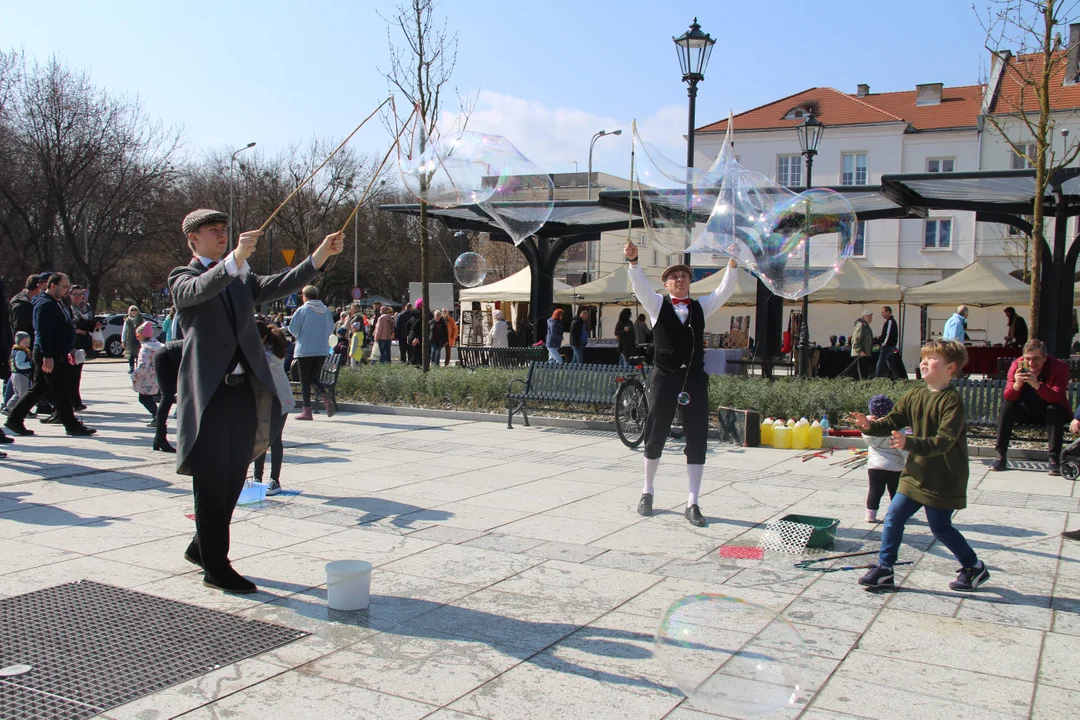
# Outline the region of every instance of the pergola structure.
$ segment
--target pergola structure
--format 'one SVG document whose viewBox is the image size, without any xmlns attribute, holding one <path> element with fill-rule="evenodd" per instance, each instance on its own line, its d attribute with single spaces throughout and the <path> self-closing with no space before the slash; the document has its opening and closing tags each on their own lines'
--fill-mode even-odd
<svg viewBox="0 0 1080 720">
<path fill-rule="evenodd" d="M 1035 191 L 1035 169 L 884 175 L 879 185 L 835 186 L 828 188 L 846 196 L 860 220 L 925 218 L 931 210 L 975 211 L 977 222 L 1008 224 L 1026 234 L 1032 231 L 1030 219 Z M 544 314 L 553 306 L 554 269 L 563 252 L 576 243 L 600 239 L 601 233 L 643 226 L 639 191 L 601 191 L 596 201 L 556 201 L 550 219 L 535 236 L 518 245 L 532 269 L 530 320 L 537 330 Z M 1043 299 L 1039 321 L 1042 337 L 1055 355 L 1068 356 L 1071 339 L 1071 314 L 1059 310 L 1072 307 L 1079 242 L 1068 243 L 1066 219 L 1080 215 L 1080 168 L 1064 168 L 1050 175 L 1045 202 L 1045 217 L 1055 219 L 1052 242 L 1042 247 L 1040 284 Z M 480 206 L 464 206 L 446 209 L 429 206 L 427 213 L 450 229 L 490 233 L 493 239 L 510 243 L 510 239 Z M 758 282 L 757 333 L 763 356 L 779 355 L 783 304 Z M 381 206 L 381 210 L 418 216 L 419 204 Z M 674 221 L 686 204 L 674 201 L 669 208 Z M 697 214 L 691 219 L 696 223 L 707 222 L 708 216 Z M 662 195 L 665 191 L 645 191 Z"/>
<path fill-rule="evenodd" d="M 535 235 L 525 240 L 517 246 L 526 258 L 531 271 L 530 321 L 539 338 L 544 336 L 540 321 L 545 321 L 554 305 L 554 275 L 556 264 L 566 250 L 574 244 L 601 239 L 601 233 L 642 227 L 644 221 L 637 214 L 629 218 L 625 211 L 605 207 L 595 200 L 579 201 L 555 201 L 550 217 Z M 489 233 L 492 240 L 507 242 L 513 241 L 492 218 L 478 205 L 441 208 L 428 205 L 427 216 L 439 220 L 447 229 Z M 419 215 L 420 204 L 380 205 L 383 211 L 409 215 Z"/>
</svg>

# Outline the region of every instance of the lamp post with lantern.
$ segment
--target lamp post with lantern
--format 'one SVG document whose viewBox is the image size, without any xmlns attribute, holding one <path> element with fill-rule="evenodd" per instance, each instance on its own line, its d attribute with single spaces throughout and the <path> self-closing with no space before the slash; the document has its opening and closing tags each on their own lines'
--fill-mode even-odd
<svg viewBox="0 0 1080 720">
<path fill-rule="evenodd" d="M 826 127 L 811 112 L 800 125 L 796 126 L 801 153 L 805 159 L 806 173 L 805 187 L 809 190 L 812 185 L 812 174 L 813 160 L 817 153 L 817 148 Z M 802 319 L 800 326 L 798 343 L 799 353 L 798 374 L 802 377 L 808 377 L 810 373 L 810 339 L 808 327 L 808 293 L 804 293 L 802 300 Z M 804 273 L 804 291 L 808 289 L 810 261 L 810 235 L 808 231 L 803 249 Z M 806 215 L 806 225 L 809 230 L 811 211 L 807 200 Z"/>
<path fill-rule="evenodd" d="M 715 41 L 709 34 L 703 33 L 695 17 L 688 31 L 678 37 L 672 37 L 676 47 L 683 81 L 688 84 L 689 111 L 688 118 L 687 153 L 687 169 L 694 168 L 694 140 L 697 86 L 704 78 L 704 73 L 709 61 Z M 692 206 L 693 184 L 692 174 L 688 170 L 686 209 L 687 239 L 687 248 L 689 246 L 692 223 Z M 690 253 L 684 252 L 684 264 L 691 265 Z"/>
</svg>

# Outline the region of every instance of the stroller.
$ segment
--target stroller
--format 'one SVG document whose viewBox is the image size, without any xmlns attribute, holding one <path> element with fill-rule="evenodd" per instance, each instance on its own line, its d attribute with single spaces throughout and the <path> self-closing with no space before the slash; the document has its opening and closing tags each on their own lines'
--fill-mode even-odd
<svg viewBox="0 0 1080 720">
<path fill-rule="evenodd" d="M 1062 477 L 1070 481 L 1074 481 L 1080 478 L 1080 437 L 1063 448 L 1060 458 Z"/>
</svg>

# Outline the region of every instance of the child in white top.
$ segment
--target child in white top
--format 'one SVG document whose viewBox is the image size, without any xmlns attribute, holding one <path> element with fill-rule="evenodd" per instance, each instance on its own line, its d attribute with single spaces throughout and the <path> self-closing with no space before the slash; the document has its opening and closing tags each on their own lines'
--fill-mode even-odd
<svg viewBox="0 0 1080 720">
<path fill-rule="evenodd" d="M 897 491 L 899 479 L 908 455 L 906 451 L 890 448 L 890 437 L 875 437 L 862 434 L 868 445 L 868 463 L 869 489 L 866 506 L 866 521 L 873 523 L 879 522 L 877 514 L 884 491 L 888 489 L 890 501 Z M 892 410 L 893 402 L 888 396 L 879 394 L 872 397 L 868 403 L 869 416 L 877 419 L 885 416 Z"/>
</svg>

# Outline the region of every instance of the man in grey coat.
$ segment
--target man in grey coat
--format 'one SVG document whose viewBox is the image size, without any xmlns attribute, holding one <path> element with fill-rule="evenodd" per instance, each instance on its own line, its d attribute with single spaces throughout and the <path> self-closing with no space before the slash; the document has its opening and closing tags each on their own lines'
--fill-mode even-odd
<svg viewBox="0 0 1080 720">
<path fill-rule="evenodd" d="M 196 533 L 185 553 L 185 559 L 204 568 L 204 584 L 227 592 L 254 593 L 257 587 L 233 569 L 228 559 L 230 521 L 251 461 L 268 447 L 271 398 L 275 388 L 255 321 L 255 305 L 285 298 L 311 283 L 329 258 L 341 252 L 343 241 L 341 232 L 327 236 L 314 254 L 291 270 L 272 276 L 260 277 L 250 270 L 247 260 L 255 250 L 261 231 L 241 233 L 235 250 L 226 255 L 228 216 L 220 211 L 195 210 L 184 218 L 182 228 L 194 257 L 189 265 L 175 268 L 169 276 L 170 292 L 177 310 L 176 321 L 184 339 L 177 394 L 177 472 L 193 476 Z"/>
</svg>

